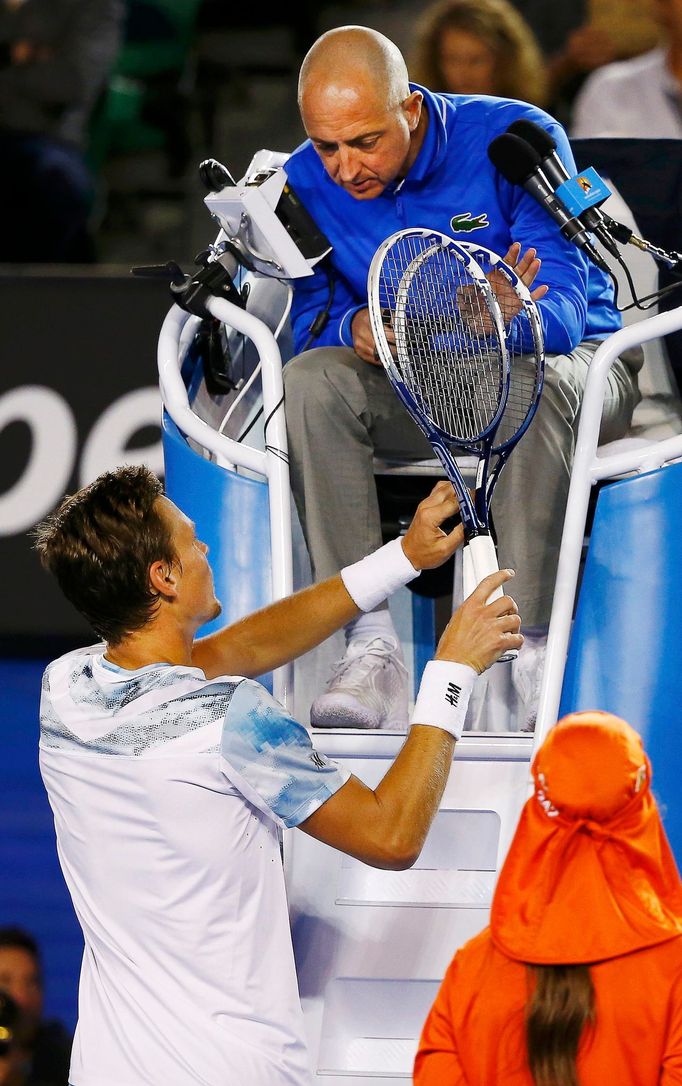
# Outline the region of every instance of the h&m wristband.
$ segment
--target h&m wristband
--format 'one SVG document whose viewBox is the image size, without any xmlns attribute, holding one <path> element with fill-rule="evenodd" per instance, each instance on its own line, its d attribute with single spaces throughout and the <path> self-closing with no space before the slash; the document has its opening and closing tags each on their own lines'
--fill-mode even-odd
<svg viewBox="0 0 682 1086">
<path fill-rule="evenodd" d="M 428 662 L 423 673 L 417 698 L 411 720 L 411 724 L 434 726 L 451 733 L 457 741 L 461 737 L 470 696 L 477 674 L 475 670 L 467 665 L 443 660 Z"/>
<path fill-rule="evenodd" d="M 347 591 L 360 610 L 367 612 L 372 610 L 387 599 L 393 592 L 418 576 L 420 570 L 415 570 L 403 549 L 400 536 L 352 565 L 343 568 L 340 573 Z"/>
</svg>

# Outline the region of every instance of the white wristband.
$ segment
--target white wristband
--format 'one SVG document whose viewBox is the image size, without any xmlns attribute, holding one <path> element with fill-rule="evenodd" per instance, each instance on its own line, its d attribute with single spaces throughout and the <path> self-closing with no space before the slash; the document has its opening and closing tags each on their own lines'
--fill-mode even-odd
<svg viewBox="0 0 682 1086">
<path fill-rule="evenodd" d="M 420 687 L 411 720 L 411 724 L 434 726 L 451 733 L 456 740 L 461 738 L 469 699 L 477 674 L 475 670 L 467 665 L 443 660 L 427 662 L 421 681 Z"/>
<path fill-rule="evenodd" d="M 417 577 L 420 571 L 415 570 L 403 549 L 400 536 L 383 546 L 358 562 L 343 568 L 340 573 L 346 588 L 352 599 L 363 612 L 371 611 L 395 591 Z"/>
</svg>

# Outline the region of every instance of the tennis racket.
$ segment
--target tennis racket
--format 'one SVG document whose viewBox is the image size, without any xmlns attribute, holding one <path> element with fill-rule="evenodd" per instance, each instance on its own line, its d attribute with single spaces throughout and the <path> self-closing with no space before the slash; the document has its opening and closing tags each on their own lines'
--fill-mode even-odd
<svg viewBox="0 0 682 1086">
<path fill-rule="evenodd" d="M 489 508 L 495 485 L 507 458 L 528 427 L 538 406 L 544 375 L 543 339 L 538 312 L 525 284 L 497 255 L 479 245 L 457 242 L 443 234 L 427 229 L 407 229 L 390 236 L 376 251 L 368 276 L 369 314 L 377 352 L 398 396 L 431 444 L 458 496 L 465 538 L 463 565 L 465 599 L 487 574 L 498 569 L 496 550 L 489 527 Z M 477 458 L 475 488 L 472 496 L 457 465 L 456 452 Z"/>
</svg>

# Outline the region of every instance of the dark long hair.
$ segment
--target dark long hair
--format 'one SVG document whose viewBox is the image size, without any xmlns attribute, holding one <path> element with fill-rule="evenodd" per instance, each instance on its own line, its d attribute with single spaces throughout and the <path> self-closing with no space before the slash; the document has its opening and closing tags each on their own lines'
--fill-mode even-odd
<svg viewBox="0 0 682 1086">
<path fill-rule="evenodd" d="M 443 33 L 449 29 L 465 31 L 485 44 L 496 59 L 496 86 L 493 94 L 543 105 L 547 96 L 547 84 L 544 60 L 533 31 L 510 0 L 436 0 L 423 14 L 418 24 L 409 69 L 411 79 L 436 91 L 448 91 L 440 66 L 440 47 Z"/>
<path fill-rule="evenodd" d="M 585 1029 L 591 1027 L 595 1020 L 594 990 L 588 965 L 573 965 L 528 965 L 529 980 L 535 982 L 526 1006 L 526 1042 L 529 1067 L 535 1086 L 579 1086 L 576 1064 L 579 1045 Z"/>
</svg>

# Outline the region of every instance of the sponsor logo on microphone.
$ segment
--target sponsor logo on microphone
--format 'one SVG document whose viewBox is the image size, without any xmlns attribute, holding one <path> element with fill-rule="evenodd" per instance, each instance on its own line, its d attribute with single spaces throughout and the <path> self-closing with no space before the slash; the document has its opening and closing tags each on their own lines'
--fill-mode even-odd
<svg viewBox="0 0 682 1086">
<path fill-rule="evenodd" d="M 565 181 L 556 188 L 556 194 L 571 215 L 579 217 L 588 209 L 600 206 L 611 194 L 611 190 L 594 168 L 590 167 L 576 176 Z"/>
</svg>

